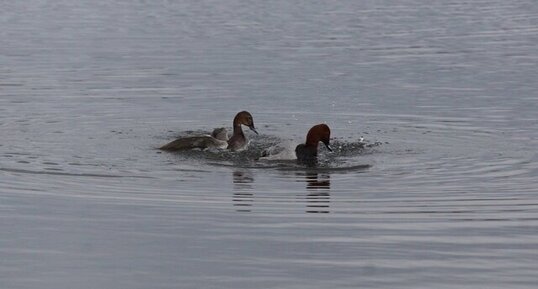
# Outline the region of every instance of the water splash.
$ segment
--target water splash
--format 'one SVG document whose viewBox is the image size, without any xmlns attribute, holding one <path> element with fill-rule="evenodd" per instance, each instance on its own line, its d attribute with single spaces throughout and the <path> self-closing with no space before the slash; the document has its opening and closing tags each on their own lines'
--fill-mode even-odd
<svg viewBox="0 0 538 289">
<path fill-rule="evenodd" d="M 319 149 L 318 162 L 308 165 L 297 163 L 295 153 L 296 142 L 270 135 L 263 135 L 254 137 L 250 140 L 249 147 L 245 150 L 237 152 L 233 152 L 226 150 L 213 148 L 204 150 L 196 149 L 173 152 L 168 153 L 178 157 L 182 161 L 187 161 L 214 166 L 223 167 L 257 168 L 262 169 L 295 170 L 339 171 L 344 170 L 360 170 L 368 168 L 372 164 L 367 164 L 361 159 L 361 155 L 370 154 L 374 148 L 383 144 L 380 142 L 372 142 L 363 138 L 355 141 L 347 141 L 339 139 L 332 140 L 333 152 L 330 152 L 321 145 Z"/>
</svg>

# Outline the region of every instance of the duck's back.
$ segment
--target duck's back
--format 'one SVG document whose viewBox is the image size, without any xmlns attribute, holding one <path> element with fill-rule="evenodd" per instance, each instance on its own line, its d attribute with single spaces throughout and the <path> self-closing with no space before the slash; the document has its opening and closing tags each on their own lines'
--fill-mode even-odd
<svg viewBox="0 0 538 289">
<path fill-rule="evenodd" d="M 222 141 L 210 136 L 195 136 L 191 137 L 186 137 L 177 139 L 159 148 L 162 150 L 173 151 L 193 149 L 198 148 L 198 149 L 217 148 L 221 148 L 227 145 L 226 141 Z"/>
</svg>

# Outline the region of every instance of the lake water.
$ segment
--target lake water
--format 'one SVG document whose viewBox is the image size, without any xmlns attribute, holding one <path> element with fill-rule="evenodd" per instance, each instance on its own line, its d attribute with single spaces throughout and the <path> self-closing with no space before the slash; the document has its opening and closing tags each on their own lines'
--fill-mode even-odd
<svg viewBox="0 0 538 289">
<path fill-rule="evenodd" d="M 462 288 L 536 288 L 538 281 L 538 6 L 535 1 L 421 1 L 415 0 L 397 1 L 56 1 L 4 1 L 0 7 L 0 288 Z M 196 151 L 168 153 L 155 149 L 180 135 L 230 125 L 239 110 L 250 110 L 260 135 L 245 131 L 252 141 L 249 150 L 239 153 Z M 309 128 L 320 122 L 331 126 L 335 153 L 320 147 L 321 160 L 318 168 L 305 168 L 292 161 L 259 161 L 255 155 L 274 144 L 287 143 L 289 148 L 303 141 Z M 361 149 L 359 138 L 363 137 L 368 145 Z"/>
</svg>

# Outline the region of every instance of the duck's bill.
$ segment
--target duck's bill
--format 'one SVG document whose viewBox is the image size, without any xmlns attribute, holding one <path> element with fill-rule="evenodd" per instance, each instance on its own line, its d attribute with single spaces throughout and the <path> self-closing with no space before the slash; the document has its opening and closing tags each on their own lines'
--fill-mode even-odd
<svg viewBox="0 0 538 289">
<path fill-rule="evenodd" d="M 255 128 L 253 124 L 252 126 L 249 126 L 250 129 L 257 134 L 259 134 Z"/>
<path fill-rule="evenodd" d="M 332 152 L 333 151 L 332 148 L 331 148 L 329 143 L 324 143 L 327 149 Z"/>
</svg>

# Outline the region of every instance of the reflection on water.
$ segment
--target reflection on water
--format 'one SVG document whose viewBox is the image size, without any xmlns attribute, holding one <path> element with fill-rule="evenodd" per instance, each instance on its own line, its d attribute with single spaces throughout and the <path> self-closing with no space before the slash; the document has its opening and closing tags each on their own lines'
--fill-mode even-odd
<svg viewBox="0 0 538 289">
<path fill-rule="evenodd" d="M 306 213 L 329 213 L 330 193 L 330 174 L 326 172 L 320 173 L 316 171 L 307 171 L 304 177 L 306 184 L 306 188 L 308 191 L 306 195 Z"/>
<path fill-rule="evenodd" d="M 301 204 L 301 206 L 306 206 L 305 213 L 330 213 L 330 188 L 331 184 L 329 172 L 313 170 L 306 171 L 299 171 L 292 175 L 297 181 L 306 183 L 306 192 L 297 194 L 290 188 L 291 192 L 283 191 L 272 196 L 276 203 L 282 204 L 281 208 L 295 206 L 286 200 L 295 195 L 298 199 L 296 204 Z M 232 172 L 233 190 L 232 202 L 236 212 L 252 212 L 255 196 L 253 183 L 255 179 L 253 171 L 246 169 L 237 169 Z M 266 208 L 267 204 L 261 199 L 260 205 Z M 296 207 L 292 209 L 296 212 Z"/>
<path fill-rule="evenodd" d="M 329 173 L 325 172 L 324 173 L 312 172 L 307 172 L 306 175 L 306 180 L 307 184 L 306 188 L 315 190 L 316 189 L 330 189 L 330 177 Z"/>
<path fill-rule="evenodd" d="M 254 182 L 254 178 L 252 172 L 245 170 L 235 170 L 232 175 L 233 177 L 233 185 L 234 189 L 233 196 L 233 205 L 236 209 L 237 212 L 251 212 L 251 208 L 253 203 L 253 188 L 252 183 Z"/>
</svg>

